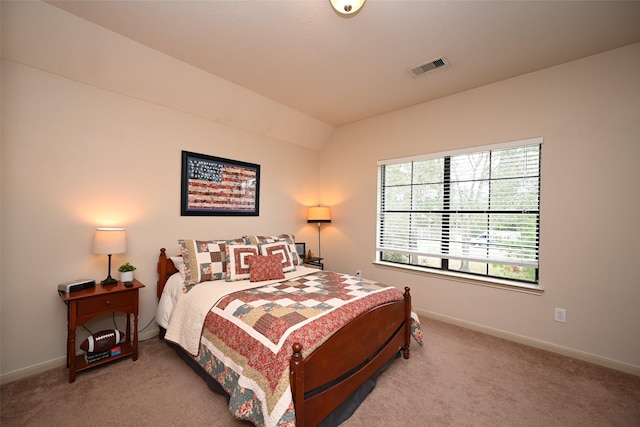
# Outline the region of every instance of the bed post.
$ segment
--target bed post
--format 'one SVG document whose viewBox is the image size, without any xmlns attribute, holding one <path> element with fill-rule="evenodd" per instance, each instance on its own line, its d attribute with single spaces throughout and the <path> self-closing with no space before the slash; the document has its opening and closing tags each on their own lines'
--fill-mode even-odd
<svg viewBox="0 0 640 427">
<path fill-rule="evenodd" d="M 403 350 L 403 356 L 406 360 L 410 358 L 410 350 L 411 328 L 411 309 L 412 307 L 411 302 L 410 287 L 405 287 L 404 297 L 405 305 L 405 344 Z"/>
<path fill-rule="evenodd" d="M 157 297 L 159 301 L 165 284 L 167 280 L 167 262 L 166 249 L 161 247 L 160 252 L 159 259 L 157 267 L 158 276 L 157 287 Z"/>
<path fill-rule="evenodd" d="M 302 345 L 297 342 L 292 345 L 293 353 L 290 362 L 290 383 L 295 410 L 296 424 L 297 427 L 304 427 L 304 363 L 302 355 Z"/>
</svg>

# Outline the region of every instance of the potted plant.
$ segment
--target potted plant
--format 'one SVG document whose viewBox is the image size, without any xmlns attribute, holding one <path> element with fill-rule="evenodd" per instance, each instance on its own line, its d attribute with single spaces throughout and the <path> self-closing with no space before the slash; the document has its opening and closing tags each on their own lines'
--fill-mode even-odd
<svg viewBox="0 0 640 427">
<path fill-rule="evenodd" d="M 118 268 L 118 270 L 120 273 L 120 278 L 121 282 L 125 282 L 132 281 L 134 277 L 134 270 L 136 270 L 136 267 L 132 265 L 128 262 L 125 263 Z"/>
</svg>

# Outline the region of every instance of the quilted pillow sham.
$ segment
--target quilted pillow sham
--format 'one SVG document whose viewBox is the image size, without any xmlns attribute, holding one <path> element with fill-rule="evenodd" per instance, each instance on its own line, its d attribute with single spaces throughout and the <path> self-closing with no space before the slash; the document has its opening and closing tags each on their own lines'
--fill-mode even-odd
<svg viewBox="0 0 640 427">
<path fill-rule="evenodd" d="M 295 242 L 295 235 L 291 234 L 281 234 L 279 235 L 272 235 L 268 236 L 256 235 L 245 235 L 244 238 L 246 244 L 258 245 L 268 243 L 280 242 L 283 241 L 287 243 L 289 249 L 292 262 L 294 266 L 298 265 L 302 265 L 302 261 L 300 257 L 297 252 Z"/>
<path fill-rule="evenodd" d="M 226 267 L 225 263 L 226 255 L 226 242 L 214 240 L 192 240 L 180 239 L 178 242 L 184 263 L 184 292 L 188 292 L 194 285 L 207 281 L 220 280 L 226 278 Z"/>
<path fill-rule="evenodd" d="M 284 274 L 280 255 L 276 254 L 274 255 L 268 255 L 264 256 L 260 255 L 256 256 L 251 256 L 247 259 L 250 269 L 250 282 L 256 282 L 268 280 L 275 280 L 284 279 Z"/>
<path fill-rule="evenodd" d="M 291 234 L 279 234 L 279 238 L 285 241 L 288 245 L 291 253 L 292 261 L 294 265 L 302 265 L 303 263 L 297 251 L 295 241 L 295 235 Z"/>
<path fill-rule="evenodd" d="M 259 244 L 260 254 L 264 256 L 271 255 L 275 255 L 280 258 L 281 266 L 283 272 L 287 272 L 294 271 L 295 267 L 292 260 L 290 250 L 288 244 L 284 241 L 277 241 L 279 242 Z"/>
<path fill-rule="evenodd" d="M 228 245 L 227 248 L 228 253 L 227 274 L 226 281 L 234 281 L 250 279 L 250 267 L 248 262 L 248 258 L 259 255 L 257 246 L 253 245 Z"/>
</svg>

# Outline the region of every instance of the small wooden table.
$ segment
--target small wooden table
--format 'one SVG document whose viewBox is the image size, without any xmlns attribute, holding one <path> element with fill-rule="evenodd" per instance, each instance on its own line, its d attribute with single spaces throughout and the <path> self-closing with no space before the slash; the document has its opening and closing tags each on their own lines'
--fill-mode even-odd
<svg viewBox="0 0 640 427">
<path fill-rule="evenodd" d="M 139 289 L 146 286 L 134 279 L 133 286 L 127 289 L 122 282 L 112 285 L 105 286 L 98 284 L 93 288 L 86 289 L 69 293 L 60 293 L 60 297 L 67 305 L 68 309 L 67 316 L 68 326 L 67 349 L 67 366 L 69 370 L 69 383 L 75 382 L 76 373 L 105 363 L 132 355 L 134 362 L 138 357 L 138 329 Z M 125 342 L 121 343 L 121 354 L 88 364 L 82 355 L 75 356 L 76 346 L 76 328 L 97 316 L 115 312 L 127 313 Z M 131 332 L 130 317 L 132 313 L 134 318 L 133 333 L 133 342 L 131 338 Z"/>
<path fill-rule="evenodd" d="M 306 257 L 302 260 L 304 265 L 305 264 L 311 265 L 317 267 L 321 270 L 325 269 L 324 268 L 324 263 L 322 262 L 324 258 L 320 257 Z"/>
</svg>

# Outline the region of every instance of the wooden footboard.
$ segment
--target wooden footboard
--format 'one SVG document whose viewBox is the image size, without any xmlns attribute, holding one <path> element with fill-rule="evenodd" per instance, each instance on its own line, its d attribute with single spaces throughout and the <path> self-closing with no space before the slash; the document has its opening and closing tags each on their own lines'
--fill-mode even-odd
<svg viewBox="0 0 640 427">
<path fill-rule="evenodd" d="M 337 332 L 320 347 L 303 359 L 302 354 L 303 350 L 299 342 L 293 345 L 290 366 L 290 379 L 296 415 L 296 427 L 315 426 L 325 418 L 350 396 L 363 384 L 401 351 L 406 360 L 410 357 L 409 351 L 411 335 L 411 302 L 410 289 L 405 287 L 404 300 L 392 302 L 374 308 L 358 317 Z M 159 299 L 169 276 L 178 271 L 162 247 L 157 268 L 158 273 L 157 294 Z"/>
<path fill-rule="evenodd" d="M 302 358 L 302 348 L 299 343 L 293 344 L 293 353 L 290 364 L 290 379 L 295 407 L 296 419 L 296 427 L 315 426 L 335 409 L 367 380 L 401 350 L 405 359 L 409 359 L 411 302 L 410 289 L 406 286 L 403 301 L 393 302 L 375 308 L 355 319 L 335 334 L 305 359 Z"/>
</svg>

